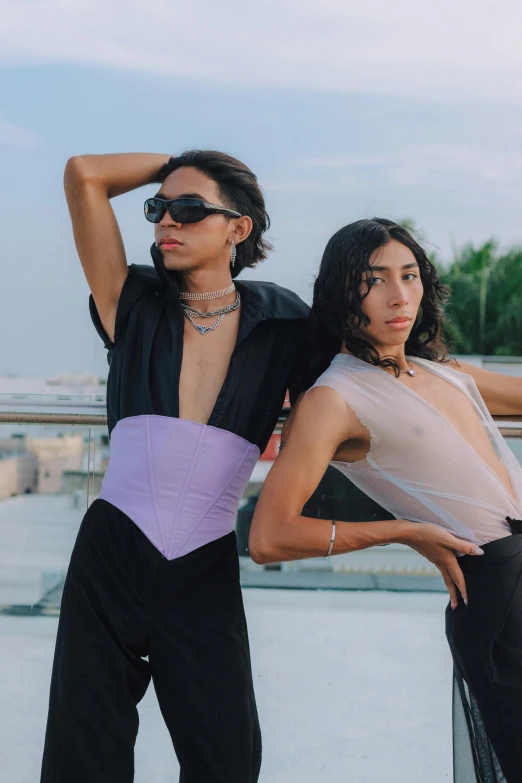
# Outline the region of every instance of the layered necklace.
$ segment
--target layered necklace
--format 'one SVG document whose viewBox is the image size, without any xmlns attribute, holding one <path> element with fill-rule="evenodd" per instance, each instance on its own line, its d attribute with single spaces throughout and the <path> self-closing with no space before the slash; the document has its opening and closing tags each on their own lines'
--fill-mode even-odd
<svg viewBox="0 0 522 783">
<path fill-rule="evenodd" d="M 179 292 L 180 300 L 197 301 L 218 299 L 236 291 L 236 299 L 230 304 L 225 307 L 213 311 L 201 312 L 192 306 L 181 301 L 181 305 L 184 313 L 191 324 L 197 329 L 200 334 L 205 334 L 216 329 L 226 315 L 239 308 L 241 301 L 241 297 L 233 282 L 231 285 L 226 288 L 219 291 L 204 293 Z M 216 317 L 216 321 L 210 326 L 199 325 L 192 319 L 197 318 L 211 318 Z"/>
</svg>

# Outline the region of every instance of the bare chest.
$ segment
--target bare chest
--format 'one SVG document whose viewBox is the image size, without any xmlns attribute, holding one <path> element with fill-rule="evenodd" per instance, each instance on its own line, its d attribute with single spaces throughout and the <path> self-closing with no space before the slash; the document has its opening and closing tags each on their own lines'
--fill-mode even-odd
<svg viewBox="0 0 522 783">
<path fill-rule="evenodd" d="M 390 379 L 393 383 L 402 384 L 408 388 L 402 397 L 402 410 L 406 412 L 405 426 L 422 423 L 423 417 L 428 410 L 427 405 L 434 409 L 441 427 L 450 426 L 463 439 L 503 482 L 507 489 L 511 489 L 508 474 L 491 443 L 481 417 L 469 396 L 458 387 L 428 371 L 419 370 L 414 378 L 410 376 Z M 371 448 L 371 437 L 368 429 L 360 424 L 350 441 L 341 444 L 334 459 L 352 463 L 365 459 Z M 394 412 L 390 407 L 390 417 Z M 411 396 L 410 391 L 416 394 Z"/>
<path fill-rule="evenodd" d="M 490 468 L 502 482 L 508 491 L 513 494 L 509 476 L 507 469 L 500 459 L 491 442 L 480 414 L 469 396 L 455 385 L 429 372 L 418 372 L 416 377 L 398 381 L 409 385 L 424 400 L 437 410 L 446 421 Z"/>
<path fill-rule="evenodd" d="M 235 311 L 225 317 L 215 330 L 201 335 L 188 320 L 185 321 L 183 355 L 179 386 L 179 414 L 180 418 L 207 424 L 226 378 L 232 354 L 236 345 L 239 323 L 239 311 Z"/>
<path fill-rule="evenodd" d="M 437 411 L 459 434 L 465 440 L 483 456 L 489 451 L 493 451 L 481 418 L 469 396 L 456 386 L 428 371 L 417 371 L 416 377 L 402 376 L 397 382 L 402 383 L 416 393 L 419 397 L 419 408 L 425 402 Z"/>
</svg>

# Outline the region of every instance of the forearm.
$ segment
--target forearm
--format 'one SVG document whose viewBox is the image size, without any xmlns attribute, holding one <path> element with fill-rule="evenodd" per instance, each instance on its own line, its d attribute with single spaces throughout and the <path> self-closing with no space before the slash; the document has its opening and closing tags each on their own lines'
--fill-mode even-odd
<svg viewBox="0 0 522 783">
<path fill-rule="evenodd" d="M 283 520 L 268 522 L 258 517 L 254 517 L 249 544 L 250 556 L 258 563 L 279 562 L 325 556 L 328 550 L 332 531 L 332 520 L 315 519 L 302 516 L 297 516 Z M 368 522 L 336 522 L 336 535 L 332 554 L 339 554 L 363 549 L 378 545 L 393 543 L 409 543 L 415 523 L 404 520 L 385 520 Z"/>
<path fill-rule="evenodd" d="M 76 189 L 79 182 L 86 184 L 90 183 L 102 189 L 110 199 L 145 185 L 158 182 L 158 173 L 163 164 L 167 162 L 171 156 L 166 154 L 144 153 L 121 153 L 119 154 L 89 155 L 76 156 L 70 159 L 67 164 L 65 172 L 65 186 L 66 192 L 72 188 Z"/>
<path fill-rule="evenodd" d="M 487 378 L 489 386 L 483 383 L 484 388 L 479 390 L 482 395 L 490 413 L 494 416 L 518 416 L 522 415 L 522 377 L 511 376 L 490 373 L 495 376 L 492 383 L 491 378 Z M 497 375 L 501 378 L 498 380 Z"/>
</svg>

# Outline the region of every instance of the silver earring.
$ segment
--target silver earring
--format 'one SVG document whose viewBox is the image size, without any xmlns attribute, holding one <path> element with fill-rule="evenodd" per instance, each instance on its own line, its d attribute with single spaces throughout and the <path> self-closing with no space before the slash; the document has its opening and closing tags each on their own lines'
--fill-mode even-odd
<svg viewBox="0 0 522 783">
<path fill-rule="evenodd" d="M 237 252 L 236 246 L 234 240 L 231 241 L 230 258 L 230 263 L 233 268 L 235 263 Z"/>
</svg>

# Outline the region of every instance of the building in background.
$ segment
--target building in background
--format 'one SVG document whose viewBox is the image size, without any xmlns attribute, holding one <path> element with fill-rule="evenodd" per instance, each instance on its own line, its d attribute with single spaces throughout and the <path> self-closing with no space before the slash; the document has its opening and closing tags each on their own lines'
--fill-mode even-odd
<svg viewBox="0 0 522 783">
<path fill-rule="evenodd" d="M 84 437 L 80 434 L 65 434 L 59 433 L 57 437 L 40 437 L 36 438 L 30 437 L 25 438 L 27 452 L 37 458 L 38 468 L 38 493 L 57 493 L 62 491 L 64 474 L 65 471 L 78 471 L 82 468 L 84 449 Z"/>
<path fill-rule="evenodd" d="M 28 453 L 25 447 L 25 439 L 17 438 L 0 439 L 0 501 L 13 496 L 36 492 L 38 484 L 38 459 L 34 454 Z"/>
</svg>

